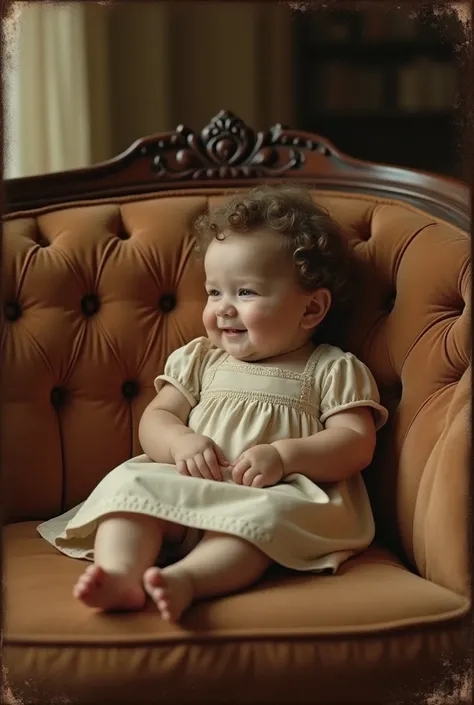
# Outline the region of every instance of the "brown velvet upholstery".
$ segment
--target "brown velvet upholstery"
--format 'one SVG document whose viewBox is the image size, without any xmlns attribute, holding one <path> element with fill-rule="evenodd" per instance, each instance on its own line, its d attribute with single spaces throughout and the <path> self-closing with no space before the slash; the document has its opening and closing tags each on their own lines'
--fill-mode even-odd
<svg viewBox="0 0 474 705">
<path fill-rule="evenodd" d="M 191 219 L 225 196 L 222 188 L 187 188 L 61 204 L 10 214 L 4 226 L 4 279 L 5 327 L 2 343 L 3 416 L 1 434 L 4 501 L 9 524 L 4 533 L 6 596 L 4 657 L 11 689 L 27 703 L 44 703 L 59 694 L 79 703 L 291 703 L 369 702 L 385 700 L 402 682 L 404 693 L 425 687 L 430 674 L 439 680 L 442 658 L 459 658 L 470 639 L 465 625 L 469 606 L 467 524 L 470 376 L 470 241 L 466 232 L 405 202 L 362 193 L 313 189 L 314 198 L 332 212 L 356 247 L 360 287 L 344 343 L 372 369 L 392 417 L 379 436 L 376 458 L 365 474 L 377 523 L 377 540 L 367 552 L 345 563 L 335 577 L 294 574 L 277 568 L 248 592 L 194 605 L 179 626 L 164 625 L 150 605 L 143 613 L 111 616 L 91 614 L 71 598 L 71 587 L 85 564 L 62 556 L 34 532 L 38 522 L 80 503 L 104 475 L 123 460 L 141 452 L 136 434 L 139 417 L 154 393 L 152 383 L 171 351 L 204 332 L 200 318 L 205 296 L 201 265 L 192 257 Z"/>
</svg>

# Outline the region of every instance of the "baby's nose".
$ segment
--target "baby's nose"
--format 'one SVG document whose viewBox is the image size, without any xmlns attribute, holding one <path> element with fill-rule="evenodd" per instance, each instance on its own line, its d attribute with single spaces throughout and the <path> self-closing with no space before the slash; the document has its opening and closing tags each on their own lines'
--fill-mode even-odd
<svg viewBox="0 0 474 705">
<path fill-rule="evenodd" d="M 226 315 L 227 316 L 235 316 L 236 312 L 236 308 L 230 301 L 226 300 L 221 300 L 218 307 L 217 311 L 218 315 L 222 316 Z"/>
</svg>

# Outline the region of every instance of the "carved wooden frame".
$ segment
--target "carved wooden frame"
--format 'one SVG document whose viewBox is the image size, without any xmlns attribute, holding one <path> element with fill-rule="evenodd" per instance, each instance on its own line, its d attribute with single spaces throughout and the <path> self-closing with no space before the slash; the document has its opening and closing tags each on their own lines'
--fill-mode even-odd
<svg viewBox="0 0 474 705">
<path fill-rule="evenodd" d="M 290 129 L 277 123 L 266 131 L 256 132 L 233 114 L 224 110 L 219 112 L 199 134 L 182 125 L 174 131 L 142 138 L 116 158 L 87 168 L 15 179 L 5 180 L 5 214 L 51 205 L 125 195 L 141 194 L 171 190 L 249 186 L 264 181 L 268 183 L 283 181 L 299 182 L 318 189 L 370 194 L 407 202 L 466 230 L 470 230 L 470 195 L 468 186 L 460 181 L 419 171 L 357 160 L 341 152 L 325 138 L 318 135 Z"/>
</svg>

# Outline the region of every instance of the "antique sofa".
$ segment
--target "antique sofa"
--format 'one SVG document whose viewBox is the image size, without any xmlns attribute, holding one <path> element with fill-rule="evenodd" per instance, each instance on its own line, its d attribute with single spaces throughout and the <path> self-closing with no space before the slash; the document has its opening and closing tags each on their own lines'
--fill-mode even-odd
<svg viewBox="0 0 474 705">
<path fill-rule="evenodd" d="M 468 186 L 442 177 L 353 160 L 321 137 L 276 126 L 258 134 L 230 113 L 221 112 L 198 134 L 186 128 L 140 140 L 118 158 L 88 169 L 8 181 L 5 186 L 3 245 L 2 421 L 1 428 L 2 497 L 4 525 L 3 668 L 5 702 L 143 705 L 337 703 L 411 703 L 445 687 L 452 690 L 462 682 L 470 639 L 470 588 L 468 544 L 470 393 L 470 223 Z M 316 200 L 331 210 L 354 245 L 357 261 L 358 295 L 342 341 L 371 367 L 390 413 L 390 423 L 380 432 L 376 457 L 365 473 L 377 525 L 376 540 L 366 552 L 347 561 L 336 576 L 309 576 L 275 568 L 259 584 L 244 593 L 195 604 L 179 626 L 164 623 L 150 604 L 144 612 L 118 615 L 93 614 L 71 598 L 71 587 L 85 565 L 60 554 L 36 534 L 36 524 L 81 502 L 109 469 L 141 451 L 137 436 L 138 419 L 154 393 L 152 382 L 172 350 L 203 333 L 201 314 L 205 296 L 201 265 L 194 259 L 190 224 L 195 216 L 239 187 L 284 180 L 309 185 Z"/>
</svg>

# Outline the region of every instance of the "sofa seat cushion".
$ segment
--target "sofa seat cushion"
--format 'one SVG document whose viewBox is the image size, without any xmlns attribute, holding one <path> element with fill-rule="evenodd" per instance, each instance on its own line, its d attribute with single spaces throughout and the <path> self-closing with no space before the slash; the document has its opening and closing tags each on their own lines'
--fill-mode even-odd
<svg viewBox="0 0 474 705">
<path fill-rule="evenodd" d="M 197 632 L 212 633 L 213 637 L 278 635 L 311 636 L 364 633 L 450 620 L 464 614 L 466 602 L 465 598 L 416 576 L 400 564 L 394 556 L 382 548 L 374 547 L 345 563 L 336 575 L 315 576 L 275 569 L 257 586 L 238 594 L 199 603 L 190 609 L 180 626 L 168 624 L 162 621 L 150 601 L 144 611 L 123 616 L 96 614 L 72 598 L 71 590 L 76 580 L 88 563 L 65 557 L 36 534 L 36 521 L 5 526 L 6 614 L 4 619 L 9 642 L 49 643 L 107 643 L 112 644 L 154 642 L 171 638 L 187 639 Z"/>
<path fill-rule="evenodd" d="M 197 604 L 188 611 L 181 625 L 171 625 L 162 621 L 151 603 L 141 612 L 118 615 L 99 614 L 88 610 L 71 597 L 72 586 L 87 563 L 64 557 L 36 534 L 37 521 L 7 525 L 4 530 L 5 604 L 5 661 L 12 690 L 20 683 L 49 698 L 62 693 L 85 704 L 88 692 L 101 692 L 102 702 L 126 703 L 127 691 L 131 702 L 153 702 L 144 695 L 147 687 L 163 687 L 173 703 L 192 702 L 199 682 L 209 702 L 220 702 L 212 673 L 239 691 L 238 702 L 266 702 L 266 694 L 259 687 L 258 697 L 243 693 L 251 683 L 272 683 L 270 702 L 284 702 L 278 696 L 291 681 L 294 702 L 318 702 L 315 693 L 308 692 L 308 678 L 333 682 L 334 676 L 344 676 L 344 693 L 352 677 L 362 683 L 375 668 L 380 672 L 380 687 L 387 684 L 387 668 L 401 680 L 400 671 L 422 656 L 425 662 L 438 661 L 452 642 L 460 639 L 459 620 L 467 611 L 466 599 L 413 574 L 384 548 L 375 546 L 344 564 L 336 576 L 309 576 L 275 568 L 261 583 L 246 592 Z"/>
</svg>

